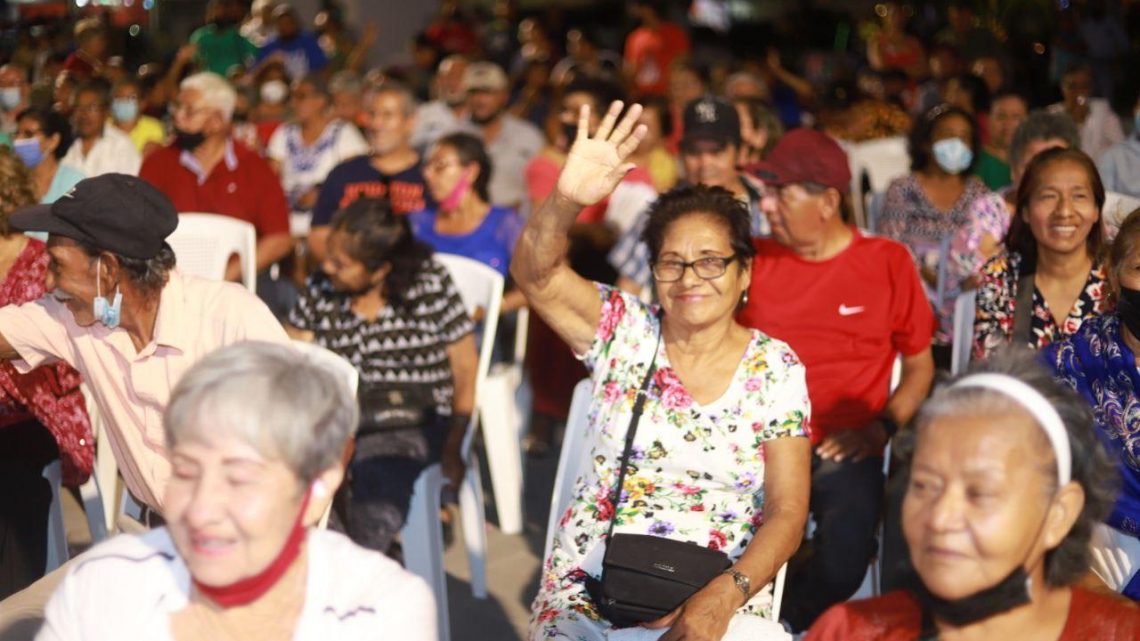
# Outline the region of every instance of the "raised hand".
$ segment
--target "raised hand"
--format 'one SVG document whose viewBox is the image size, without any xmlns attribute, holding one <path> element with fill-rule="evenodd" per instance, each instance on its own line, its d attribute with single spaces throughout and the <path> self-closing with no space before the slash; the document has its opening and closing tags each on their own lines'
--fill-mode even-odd
<svg viewBox="0 0 1140 641">
<path fill-rule="evenodd" d="M 611 104 L 593 137 L 588 134 L 589 106 L 584 104 L 580 109 L 577 134 L 557 181 L 557 192 L 563 197 L 581 207 L 593 205 L 609 195 L 622 179 L 636 165 L 626 160 L 646 135 L 647 129 L 644 125 L 637 125 L 637 120 L 643 108 L 638 104 L 633 104 L 619 123 L 615 125 L 624 105 L 620 100 Z"/>
</svg>

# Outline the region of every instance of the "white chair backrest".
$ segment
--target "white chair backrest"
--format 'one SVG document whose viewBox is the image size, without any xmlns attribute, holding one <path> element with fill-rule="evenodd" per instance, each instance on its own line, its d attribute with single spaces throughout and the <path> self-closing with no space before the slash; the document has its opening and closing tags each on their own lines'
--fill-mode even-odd
<svg viewBox="0 0 1140 641">
<path fill-rule="evenodd" d="M 1122 222 L 1129 214 L 1140 206 L 1140 199 L 1129 195 L 1116 192 L 1106 192 L 1104 204 L 1101 217 L 1106 235 L 1106 240 L 1114 239 Z"/>
<path fill-rule="evenodd" d="M 321 365 L 327 367 L 341 376 L 348 386 L 351 393 L 354 397 L 357 393 L 359 382 L 359 372 L 353 364 L 338 354 L 317 344 L 301 340 L 294 340 L 293 344 L 295 348 L 310 356 Z"/>
<path fill-rule="evenodd" d="M 167 240 L 174 250 L 178 266 L 182 272 L 198 277 L 219 280 L 224 279 L 227 265 L 231 256 L 236 254 L 241 262 L 243 283 L 251 292 L 255 292 L 256 278 L 256 233 L 253 224 L 227 216 L 207 213 L 180 213 L 178 226 Z"/>
<path fill-rule="evenodd" d="M 592 380 L 588 378 L 582 380 L 575 386 L 565 426 L 565 431 L 551 498 L 543 557 L 543 562 L 549 556 L 560 518 L 569 504 L 574 485 L 588 461 L 589 451 L 585 437 L 589 409 L 592 402 L 593 390 Z"/>
<path fill-rule="evenodd" d="M 466 257 L 444 253 L 435 253 L 433 258 L 447 269 L 459 292 L 470 316 L 479 308 L 483 309 L 482 334 L 476 378 L 476 404 L 463 446 L 464 458 L 469 453 L 478 418 L 479 396 L 490 367 L 504 287 L 504 278 L 496 270 L 480 262 Z"/>
<path fill-rule="evenodd" d="M 864 209 L 863 175 L 866 174 L 872 192 L 884 192 L 892 180 L 910 172 L 910 160 L 906 137 L 892 137 L 871 140 L 853 145 L 848 149 L 848 159 L 852 177 L 851 188 L 852 203 L 855 210 L 856 224 L 866 229 L 868 221 Z"/>
<path fill-rule="evenodd" d="M 977 289 L 962 292 L 956 299 L 954 308 L 951 365 L 950 373 L 954 376 L 961 374 L 967 369 L 970 361 L 974 335 L 974 325 L 976 310 L 976 303 Z"/>
</svg>

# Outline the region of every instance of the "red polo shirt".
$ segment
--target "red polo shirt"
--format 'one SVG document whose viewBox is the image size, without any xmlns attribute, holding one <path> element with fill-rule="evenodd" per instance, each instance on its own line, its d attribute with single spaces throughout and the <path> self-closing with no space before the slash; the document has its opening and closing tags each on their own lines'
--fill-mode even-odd
<svg viewBox="0 0 1140 641">
<path fill-rule="evenodd" d="M 278 178 L 266 161 L 240 143 L 229 140 L 223 160 L 217 163 L 206 176 L 203 172 L 195 157 L 173 145 L 168 145 L 148 155 L 142 164 L 139 175 L 159 189 L 169 198 L 180 213 L 213 213 L 225 215 L 249 222 L 254 225 L 259 239 L 271 235 L 290 232 L 287 201 Z"/>
</svg>

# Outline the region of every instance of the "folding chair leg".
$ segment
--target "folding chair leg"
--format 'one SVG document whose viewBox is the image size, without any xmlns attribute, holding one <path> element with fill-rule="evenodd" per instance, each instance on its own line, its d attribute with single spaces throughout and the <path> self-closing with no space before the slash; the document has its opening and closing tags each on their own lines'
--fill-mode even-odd
<svg viewBox="0 0 1140 641">
<path fill-rule="evenodd" d="M 468 555 L 472 593 L 475 598 L 482 599 L 487 598 L 486 577 L 486 524 L 483 492 L 478 458 L 473 453 L 470 457 L 465 478 L 459 491 L 459 499 L 464 540 Z"/>
<path fill-rule="evenodd" d="M 486 379 L 480 413 L 482 431 L 501 532 L 508 534 L 517 534 L 522 532 L 522 489 L 523 475 L 521 445 L 517 430 L 518 423 L 510 372 L 492 374 Z"/>
<path fill-rule="evenodd" d="M 435 464 L 425 469 L 416 482 L 407 519 L 401 533 L 405 567 L 409 571 L 424 579 L 432 590 L 436 601 L 438 633 L 438 641 L 450 641 L 450 631 L 446 579 L 443 560 L 444 544 L 438 506 L 442 484 L 441 465 Z"/>
</svg>

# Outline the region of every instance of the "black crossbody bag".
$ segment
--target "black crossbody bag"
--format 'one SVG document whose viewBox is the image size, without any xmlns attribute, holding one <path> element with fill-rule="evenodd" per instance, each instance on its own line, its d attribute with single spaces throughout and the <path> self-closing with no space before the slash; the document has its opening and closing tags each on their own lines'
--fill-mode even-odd
<svg viewBox="0 0 1140 641">
<path fill-rule="evenodd" d="M 661 340 L 659 329 L 657 345 L 648 371 L 637 394 L 626 436 L 616 486 L 610 497 L 613 513 L 606 536 L 607 546 L 600 580 L 587 576 L 585 586 L 600 614 L 617 628 L 628 627 L 661 618 L 672 611 L 732 565 L 726 554 L 690 542 L 678 541 L 656 536 L 612 532 L 636 431 L 644 406 L 647 390 L 656 370 L 655 363 Z"/>
</svg>

